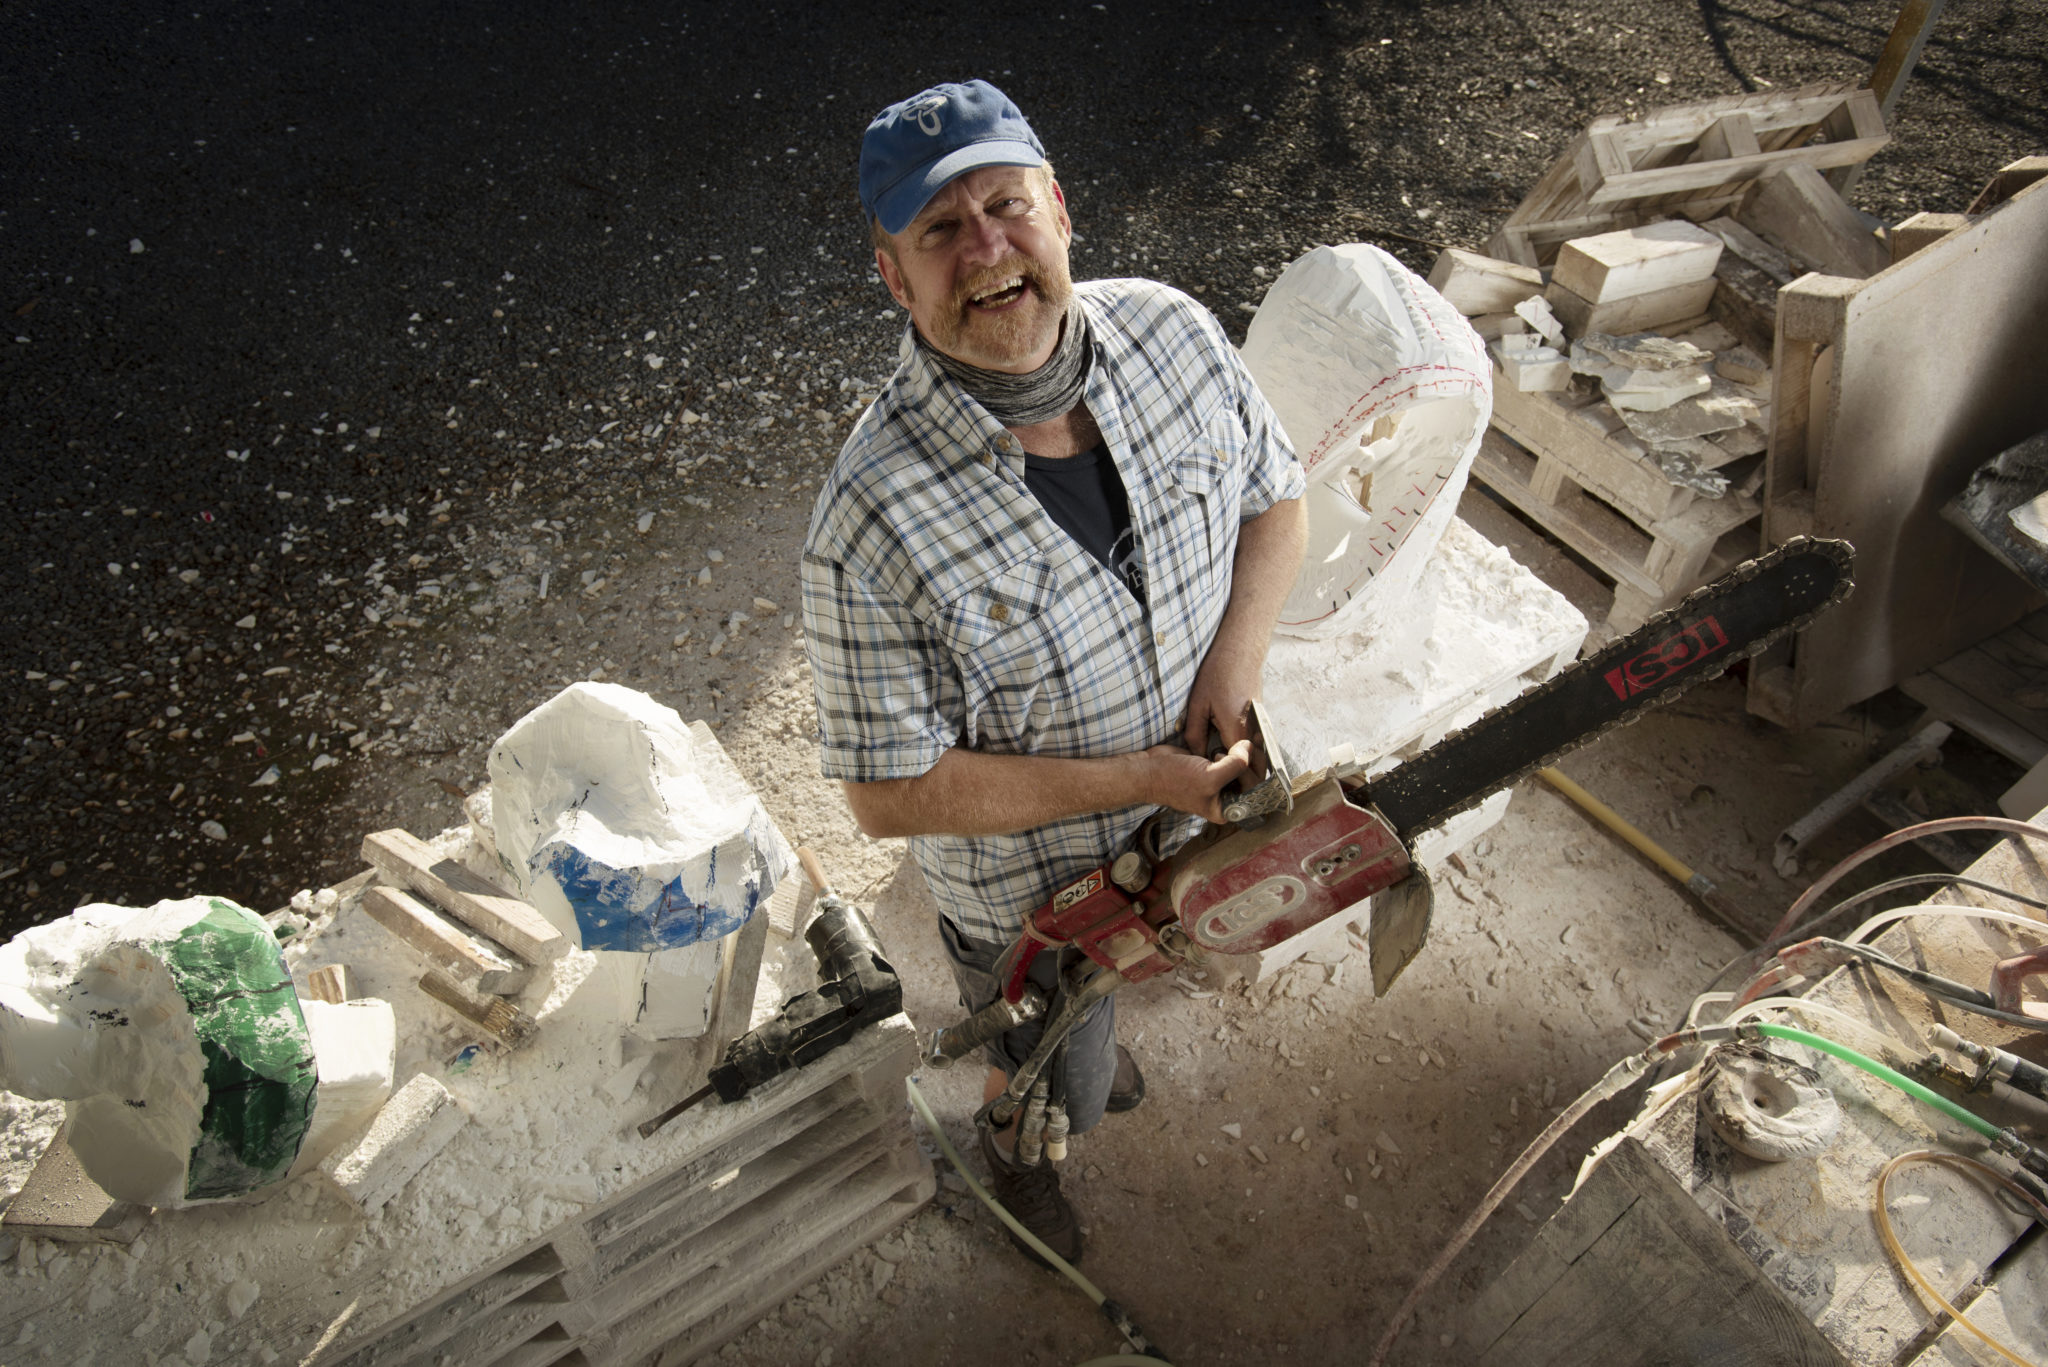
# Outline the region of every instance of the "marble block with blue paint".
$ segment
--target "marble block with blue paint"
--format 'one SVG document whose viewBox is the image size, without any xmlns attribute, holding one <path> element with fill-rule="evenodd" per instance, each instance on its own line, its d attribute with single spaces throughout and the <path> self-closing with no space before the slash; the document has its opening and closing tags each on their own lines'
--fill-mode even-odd
<svg viewBox="0 0 2048 1367">
<path fill-rule="evenodd" d="M 663 1038 L 700 1034 L 710 1010 L 721 941 L 757 913 L 796 862 L 786 840 L 705 727 L 687 725 L 675 711 L 625 686 L 586 682 L 571 686 L 518 721 L 493 748 L 489 761 L 493 834 L 501 863 L 535 907 L 585 951 L 639 957 L 632 965 L 608 965 L 614 976 L 629 966 L 636 981 L 613 984 L 621 1003 L 639 1003 L 632 1024 Z"/>
</svg>

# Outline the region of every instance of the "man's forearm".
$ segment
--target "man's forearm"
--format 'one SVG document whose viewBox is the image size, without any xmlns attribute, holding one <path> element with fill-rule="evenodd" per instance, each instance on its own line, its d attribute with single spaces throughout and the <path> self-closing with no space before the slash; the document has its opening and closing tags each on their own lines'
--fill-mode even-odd
<svg viewBox="0 0 2048 1367">
<path fill-rule="evenodd" d="M 1112 810 L 1144 802 L 1143 755 L 1127 755 L 1093 760 L 994 754 L 956 748 L 947 751 L 929 771 L 914 778 L 845 784 L 848 801 L 863 832 L 875 837 L 927 834 L 993 835 L 1025 830 L 1083 812 Z"/>
<path fill-rule="evenodd" d="M 1245 746 L 1215 761 L 1164 745 L 1128 755 L 1086 759 L 990 754 L 957 748 L 946 751 L 928 772 L 913 778 L 843 784 L 849 805 L 862 831 L 873 838 L 934 834 L 968 836 L 999 835 L 1032 829 L 1070 816 L 1153 804 L 1221 821 L 1219 792 L 1248 767 L 1249 753 Z"/>
<path fill-rule="evenodd" d="M 1241 527 L 1233 564 L 1231 592 L 1222 620 L 1201 665 L 1187 705 L 1184 740 L 1191 749 L 1203 747 L 1212 723 L 1227 743 L 1244 734 L 1241 714 L 1249 700 L 1256 696 L 1273 629 L 1299 571 L 1306 539 L 1307 517 L 1302 499 L 1277 502 Z"/>
<path fill-rule="evenodd" d="M 1256 656 L 1256 665 L 1262 667 L 1276 622 L 1299 572 L 1306 540 L 1307 520 L 1304 500 L 1294 499 L 1275 503 L 1260 515 L 1242 525 L 1233 562 L 1231 595 L 1215 641 L 1246 657 Z"/>
</svg>

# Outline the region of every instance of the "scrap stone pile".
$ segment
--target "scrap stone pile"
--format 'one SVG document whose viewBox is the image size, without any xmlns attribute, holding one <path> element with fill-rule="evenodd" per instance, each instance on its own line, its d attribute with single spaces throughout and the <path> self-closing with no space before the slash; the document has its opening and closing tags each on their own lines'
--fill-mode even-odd
<svg viewBox="0 0 2048 1367">
<path fill-rule="evenodd" d="M 1840 192 L 1859 165 L 1887 142 L 1873 92 L 1843 82 L 1596 119 L 1568 146 L 1480 252 L 1449 248 L 1436 262 L 1429 279 L 1486 341 L 1495 372 L 1491 431 L 1473 466 L 1478 478 L 1613 579 L 1617 591 L 1604 631 L 1624 632 L 1760 548 L 1760 520 L 1774 420 L 1772 361 L 1779 289 L 1807 272 L 1863 279 L 1891 263 L 1879 223 L 1852 210 Z"/>
</svg>

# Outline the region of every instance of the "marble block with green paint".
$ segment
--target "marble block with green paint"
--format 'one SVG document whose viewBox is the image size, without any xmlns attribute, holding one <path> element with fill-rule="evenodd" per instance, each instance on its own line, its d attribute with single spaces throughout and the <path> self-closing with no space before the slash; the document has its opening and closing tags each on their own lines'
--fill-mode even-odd
<svg viewBox="0 0 2048 1367">
<path fill-rule="evenodd" d="M 224 898 L 194 897 L 136 910 L 95 903 L 49 925 L 30 929 L 0 949 L 0 1084 L 27 1097 L 67 1101 L 69 1143 L 88 1176 L 111 1196 L 148 1205 L 173 1207 L 247 1196 L 285 1179 L 303 1155 L 324 1080 L 314 1036 L 271 928 L 258 915 Z M 388 1004 L 334 1018 L 354 1033 L 368 1033 L 388 1057 L 393 1032 Z M 359 1085 L 351 1095 L 352 1109 L 362 1106 Z M 389 1091 L 389 1062 L 384 1063 L 383 1092 Z"/>
</svg>

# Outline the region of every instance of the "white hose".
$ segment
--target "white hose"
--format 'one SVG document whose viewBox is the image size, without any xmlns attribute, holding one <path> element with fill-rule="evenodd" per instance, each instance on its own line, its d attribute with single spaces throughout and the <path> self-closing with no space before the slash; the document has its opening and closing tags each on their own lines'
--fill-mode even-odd
<svg viewBox="0 0 2048 1367">
<path fill-rule="evenodd" d="M 1107 1298 L 1095 1284 L 1026 1228 L 989 1193 L 967 1170 L 960 1155 L 947 1137 L 914 1079 L 905 1077 L 905 1085 L 911 1103 L 953 1167 L 974 1194 L 1015 1234 L 1031 1246 L 1047 1263 L 1070 1279 L 1099 1308 Z M 1129 1354 L 1118 1354 L 1092 1360 L 1081 1367 L 1096 1367 L 1100 1364 L 1146 1364 L 1156 1367 L 1165 1359 Z"/>
<path fill-rule="evenodd" d="M 2038 919 L 1986 908 L 1934 906 L 1923 904 L 1914 906 L 1891 909 L 1877 914 L 1859 926 L 1845 938 L 1851 943 L 1863 943 L 1873 931 L 1895 921 L 1914 917 L 1963 918 L 1980 919 L 2023 927 L 2038 933 L 2048 933 L 2048 924 Z"/>
</svg>

